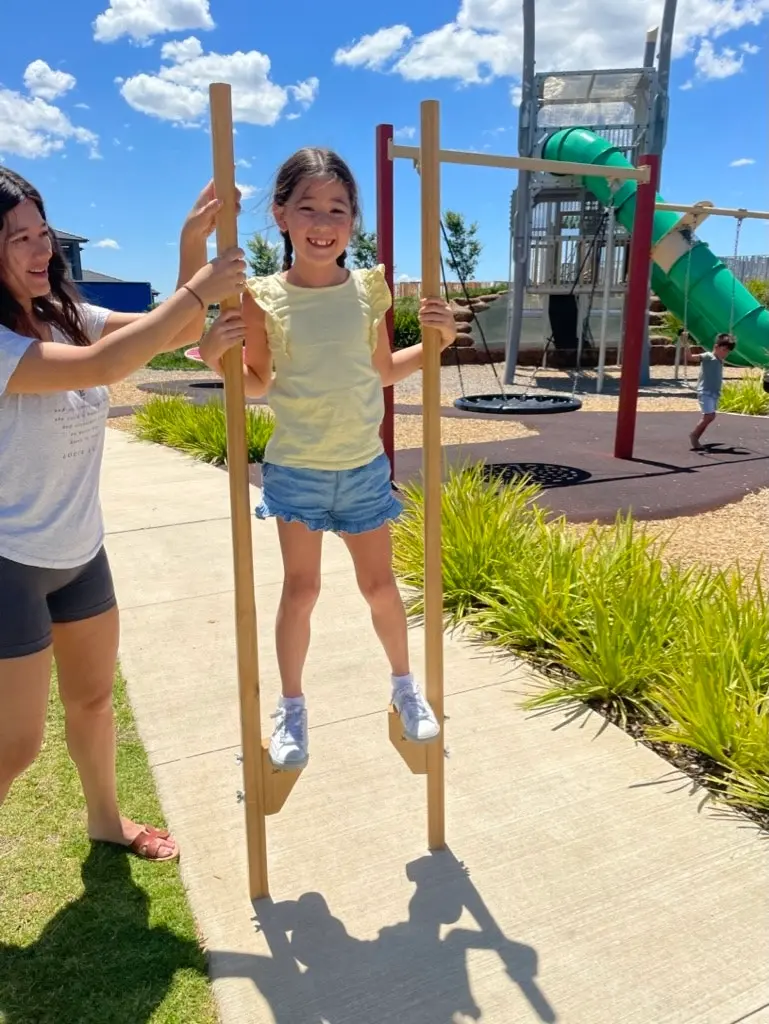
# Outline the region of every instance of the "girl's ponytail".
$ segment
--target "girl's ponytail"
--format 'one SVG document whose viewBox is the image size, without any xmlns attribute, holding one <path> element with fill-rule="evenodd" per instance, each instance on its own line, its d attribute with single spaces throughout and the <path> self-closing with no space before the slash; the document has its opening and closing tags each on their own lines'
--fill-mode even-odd
<svg viewBox="0 0 769 1024">
<path fill-rule="evenodd" d="M 284 246 L 284 253 L 282 271 L 287 271 L 292 267 L 293 261 L 293 246 L 288 232 L 283 232 L 282 234 Z"/>
</svg>

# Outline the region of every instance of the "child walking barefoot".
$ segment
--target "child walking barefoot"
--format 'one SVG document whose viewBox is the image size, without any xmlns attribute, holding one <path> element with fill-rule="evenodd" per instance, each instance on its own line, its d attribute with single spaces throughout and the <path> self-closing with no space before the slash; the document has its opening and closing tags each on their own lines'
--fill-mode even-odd
<svg viewBox="0 0 769 1024">
<path fill-rule="evenodd" d="M 201 357 L 221 376 L 221 357 L 228 348 L 245 340 L 245 392 L 252 397 L 267 395 L 274 417 L 274 431 L 266 450 L 263 467 L 263 499 L 256 511 L 258 518 L 276 517 L 284 567 L 284 579 L 276 626 L 277 653 L 282 689 L 269 751 L 273 763 L 280 768 L 304 767 L 308 759 L 307 716 L 302 676 L 310 640 L 311 616 L 319 594 L 322 536 L 329 531 L 340 534 L 351 553 L 360 590 L 369 604 L 373 625 L 391 665 L 392 700 L 409 739 L 423 743 L 439 736 L 439 725 L 412 673 L 409 658 L 406 615 L 394 577 L 389 522 L 400 515 L 401 506 L 391 487 L 389 462 L 379 434 L 384 413 L 383 390 L 422 368 L 422 344 L 392 354 L 384 318 L 392 300 L 382 268 L 347 270 L 345 264 L 346 248 L 360 218 L 357 186 L 348 167 L 333 151 L 306 147 L 289 158 L 277 173 L 272 210 L 284 242 L 283 272 L 248 281 L 241 310 L 222 313 L 200 345 Z M 422 324 L 439 329 L 444 349 L 455 340 L 456 328 L 450 307 L 441 299 L 422 298 L 419 315 Z"/>
<path fill-rule="evenodd" d="M 713 352 L 706 351 L 698 355 L 693 356 L 691 360 L 700 362 L 700 370 L 697 388 L 698 400 L 702 416 L 699 422 L 690 435 L 691 448 L 696 451 L 702 448 L 700 440 L 704 432 L 715 419 L 723 383 L 723 362 L 736 345 L 733 339 L 728 333 L 722 333 L 716 336 Z"/>
</svg>

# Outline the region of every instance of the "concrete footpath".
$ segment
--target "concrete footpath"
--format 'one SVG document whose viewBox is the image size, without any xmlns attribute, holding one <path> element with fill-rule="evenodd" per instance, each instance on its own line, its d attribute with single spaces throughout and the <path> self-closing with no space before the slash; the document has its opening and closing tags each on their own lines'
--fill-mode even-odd
<svg viewBox="0 0 769 1024">
<path fill-rule="evenodd" d="M 252 905 L 248 896 L 241 786 L 228 487 L 226 473 L 108 429 L 102 491 L 110 554 L 122 612 L 121 658 L 141 736 L 149 754 L 167 818 L 182 847 L 182 874 L 210 959 L 223 1024 L 537 1024 L 767 1024 L 769 1020 L 769 892 L 765 841 L 748 824 L 702 810 L 702 796 L 658 757 L 594 715 L 570 722 L 564 713 L 533 716 L 520 711 L 519 698 L 537 679 L 523 666 L 446 637 L 447 851 L 427 854 L 425 781 L 410 774 L 387 739 L 388 672 L 341 541 L 328 537 L 307 677 L 311 759 L 281 814 L 267 820 L 272 899 Z M 282 576 L 275 524 L 253 523 L 265 735 L 279 690 L 272 635 Z M 415 666 L 422 669 L 422 634 L 411 631 Z"/>
</svg>

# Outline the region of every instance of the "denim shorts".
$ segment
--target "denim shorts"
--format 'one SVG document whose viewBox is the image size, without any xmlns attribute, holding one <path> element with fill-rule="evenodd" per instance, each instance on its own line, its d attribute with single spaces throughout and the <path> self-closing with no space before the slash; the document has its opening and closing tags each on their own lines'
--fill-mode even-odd
<svg viewBox="0 0 769 1024">
<path fill-rule="evenodd" d="M 720 395 L 709 392 L 698 392 L 698 400 L 701 412 L 704 414 L 716 414 Z"/>
<path fill-rule="evenodd" d="M 296 468 L 267 463 L 262 466 L 262 501 L 255 511 L 258 519 L 276 517 L 285 522 L 301 522 L 311 530 L 339 533 L 358 534 L 375 530 L 401 515 L 402 505 L 391 486 L 390 463 L 385 452 L 369 463 L 353 469 L 333 471 Z"/>
</svg>

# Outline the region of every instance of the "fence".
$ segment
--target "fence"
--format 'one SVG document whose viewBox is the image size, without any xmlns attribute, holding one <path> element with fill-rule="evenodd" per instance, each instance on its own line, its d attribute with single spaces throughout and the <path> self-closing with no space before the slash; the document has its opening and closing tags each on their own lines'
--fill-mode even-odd
<svg viewBox="0 0 769 1024">
<path fill-rule="evenodd" d="M 735 258 L 729 257 L 719 257 L 741 283 L 754 279 L 769 280 L 769 255 L 748 255 Z"/>
<path fill-rule="evenodd" d="M 507 283 L 498 281 L 469 281 L 464 284 L 470 294 L 479 294 L 485 291 L 497 292 L 508 287 Z M 395 283 L 395 298 L 419 298 L 421 293 L 421 281 L 402 281 Z M 449 294 L 463 294 L 463 288 L 462 283 L 449 281 L 447 285 Z"/>
<path fill-rule="evenodd" d="M 735 260 L 731 257 L 719 257 L 739 281 L 744 282 L 752 279 L 769 280 L 769 255 L 748 255 L 739 257 Z M 400 281 L 395 284 L 395 298 L 419 298 L 421 293 L 421 281 Z M 504 282 L 496 281 L 471 281 L 466 283 L 466 287 L 470 294 L 479 294 L 484 291 L 495 292 L 508 287 Z M 463 294 L 462 283 L 449 281 L 448 286 L 449 295 Z"/>
</svg>

